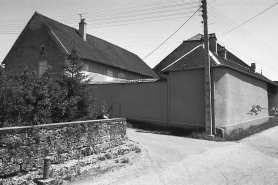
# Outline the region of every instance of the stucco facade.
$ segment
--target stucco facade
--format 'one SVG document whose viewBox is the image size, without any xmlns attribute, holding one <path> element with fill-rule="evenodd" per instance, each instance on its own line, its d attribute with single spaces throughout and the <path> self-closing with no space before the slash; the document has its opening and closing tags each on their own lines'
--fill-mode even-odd
<svg viewBox="0 0 278 185">
<path fill-rule="evenodd" d="M 155 124 L 162 126 L 166 126 L 193 129 L 205 129 L 205 76 L 204 69 L 195 69 L 193 70 L 188 70 L 170 71 L 166 80 L 149 83 L 134 83 L 108 84 L 94 85 L 95 89 L 93 95 L 96 99 L 96 104 L 100 105 L 105 101 L 110 109 L 110 105 L 114 105 L 109 113 L 112 117 L 125 117 Z M 240 128 L 246 128 L 252 125 L 261 124 L 269 119 L 269 113 L 267 109 L 264 109 L 257 115 L 248 114 L 253 105 L 259 105 L 264 108 L 268 108 L 269 104 L 268 83 L 264 81 L 226 67 L 214 67 L 212 70 L 212 92 L 213 128 L 223 128 L 228 135 L 232 130 Z M 270 102 L 277 103 L 277 94 L 272 101 Z"/>
<path fill-rule="evenodd" d="M 205 79 L 204 70 L 200 69 L 199 70 L 177 71 L 171 72 L 169 73 L 170 87 L 170 125 L 175 127 L 190 128 L 205 128 L 205 85 L 204 87 Z"/>
<path fill-rule="evenodd" d="M 215 115 L 215 123 L 216 127 L 221 127 L 226 129 L 226 133 L 237 128 L 245 128 L 251 125 L 263 123 L 268 120 L 269 117 L 268 110 L 264 109 L 257 115 L 252 115 L 247 113 L 251 110 L 253 105 L 260 105 L 261 107 L 268 108 L 268 100 L 267 83 L 263 81 L 249 76 L 228 68 L 214 68 L 215 95 L 214 97 Z"/>
<path fill-rule="evenodd" d="M 94 85 L 94 91 L 91 93 L 96 100 L 96 105 L 101 105 L 104 101 L 108 104 L 108 110 L 112 104 L 113 107 L 109 113 L 110 116 L 115 117 L 126 117 L 131 119 L 144 121 L 156 124 L 163 126 L 167 126 L 167 81 L 158 81 L 160 82 L 142 83 L 136 83 L 132 84 L 130 83 L 110 84 L 106 84 Z"/>
</svg>

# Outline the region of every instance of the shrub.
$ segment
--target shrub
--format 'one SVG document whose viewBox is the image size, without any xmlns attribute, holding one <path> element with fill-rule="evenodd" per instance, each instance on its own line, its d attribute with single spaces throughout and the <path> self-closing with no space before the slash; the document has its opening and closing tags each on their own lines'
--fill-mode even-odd
<svg viewBox="0 0 278 185">
<path fill-rule="evenodd" d="M 58 75 L 58 79 L 54 82 L 51 77 L 54 75 L 50 73 L 51 68 L 49 66 L 40 77 L 35 71 L 30 71 L 25 67 L 10 71 L 4 71 L 2 67 L 0 69 L 0 127 L 30 125 L 34 125 L 45 124 L 53 122 L 75 121 L 78 120 L 93 119 L 95 114 L 92 113 L 94 100 L 90 95 L 92 89 L 87 85 L 89 81 L 86 76 L 82 74 L 82 66 L 80 63 L 80 57 L 77 53 L 77 49 L 73 49 L 71 53 L 65 57 L 69 61 L 69 65 L 63 65 L 63 71 Z"/>
<path fill-rule="evenodd" d="M 41 76 L 39 76 L 34 72 L 29 71 L 26 67 L 22 69 L 19 69 L 8 72 L 1 73 L 0 78 L 0 127 L 7 126 L 32 125 L 36 125 L 51 122 L 51 87 L 52 81 L 51 81 L 49 69 Z"/>
</svg>

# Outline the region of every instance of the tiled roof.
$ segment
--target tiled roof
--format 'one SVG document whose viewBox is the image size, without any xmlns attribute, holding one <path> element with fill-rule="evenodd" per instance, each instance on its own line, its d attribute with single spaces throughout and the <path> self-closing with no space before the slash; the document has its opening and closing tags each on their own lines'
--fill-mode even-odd
<svg viewBox="0 0 278 185">
<path fill-rule="evenodd" d="M 163 70 L 165 72 L 190 69 L 195 69 L 204 68 L 205 62 L 204 64 L 205 52 L 204 47 L 200 45 L 200 46 L 196 48 L 192 51 L 183 57 L 177 60 Z M 272 84 L 278 86 L 278 85 L 261 74 L 257 73 L 255 73 L 248 68 L 230 60 L 225 59 L 213 52 L 211 52 L 213 56 L 214 57 L 210 57 L 211 65 L 213 67 L 227 67 L 240 72 L 248 75 L 262 80 Z M 219 64 L 217 64 L 215 60 L 217 60 Z"/>
<path fill-rule="evenodd" d="M 140 79 L 130 80 L 120 79 L 116 79 L 118 80 L 106 81 L 93 81 L 89 83 L 92 84 L 119 84 L 134 83 L 148 83 L 160 81 L 164 80 L 162 79 Z"/>
<path fill-rule="evenodd" d="M 95 62 L 129 71 L 146 76 L 153 78 L 158 78 L 155 72 L 141 59 L 136 55 L 120 47 L 113 44 L 91 35 L 87 34 L 86 41 L 81 38 L 77 29 L 68 26 L 42 15 L 38 13 L 34 13 L 42 19 L 49 28 L 55 34 L 62 44 L 66 49 L 69 53 L 73 48 L 77 48 L 79 53 L 82 58 Z"/>
<path fill-rule="evenodd" d="M 204 67 L 205 64 L 204 59 L 205 55 L 205 51 L 203 47 L 200 45 L 194 50 L 188 54 L 172 63 L 172 65 L 170 65 L 162 71 L 171 71 L 187 69 L 193 69 L 200 68 Z M 210 57 L 211 65 L 215 67 L 216 63 L 212 57 Z"/>
</svg>

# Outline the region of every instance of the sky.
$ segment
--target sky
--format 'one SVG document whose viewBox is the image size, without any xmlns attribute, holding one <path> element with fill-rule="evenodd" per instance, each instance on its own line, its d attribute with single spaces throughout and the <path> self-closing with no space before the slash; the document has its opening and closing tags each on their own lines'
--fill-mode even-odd
<svg viewBox="0 0 278 185">
<path fill-rule="evenodd" d="M 55 20 L 70 26 L 77 28 L 80 21 L 80 13 L 87 23 L 87 33 L 105 40 L 128 50 L 136 54 L 141 58 L 152 68 L 156 65 L 168 55 L 184 41 L 199 33 L 203 34 L 202 15 L 201 11 L 196 12 L 200 5 L 199 0 L 92 0 L 0 0 L 0 63 L 4 59 L 17 38 L 35 11 Z M 256 72 L 261 73 L 272 80 L 278 81 L 278 17 L 276 13 L 278 10 L 278 4 L 272 7 L 278 0 L 207 0 L 208 4 L 208 29 L 209 33 L 215 33 L 218 42 L 239 58 L 249 65 L 256 62 Z M 178 31 L 169 40 L 156 50 L 165 40 L 176 31 Z"/>
</svg>

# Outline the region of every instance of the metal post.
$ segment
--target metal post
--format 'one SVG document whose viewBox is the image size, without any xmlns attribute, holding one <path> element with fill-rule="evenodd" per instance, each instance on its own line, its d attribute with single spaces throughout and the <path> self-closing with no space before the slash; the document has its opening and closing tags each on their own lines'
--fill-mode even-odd
<svg viewBox="0 0 278 185">
<path fill-rule="evenodd" d="M 43 173 L 43 177 L 44 179 L 48 179 L 49 177 L 51 166 L 51 162 L 50 159 L 52 158 L 48 156 L 44 158 L 44 162 Z"/>
<path fill-rule="evenodd" d="M 204 22 L 203 20 L 204 26 L 204 37 L 205 55 L 205 100 L 206 105 L 205 110 L 206 111 L 205 113 L 206 131 L 207 135 L 211 137 L 212 138 L 214 137 L 212 131 L 212 116 L 211 97 L 211 82 L 210 65 L 209 46 L 208 28 L 207 21 L 207 2 L 206 0 L 202 0 L 203 12 L 203 16 Z"/>
</svg>

